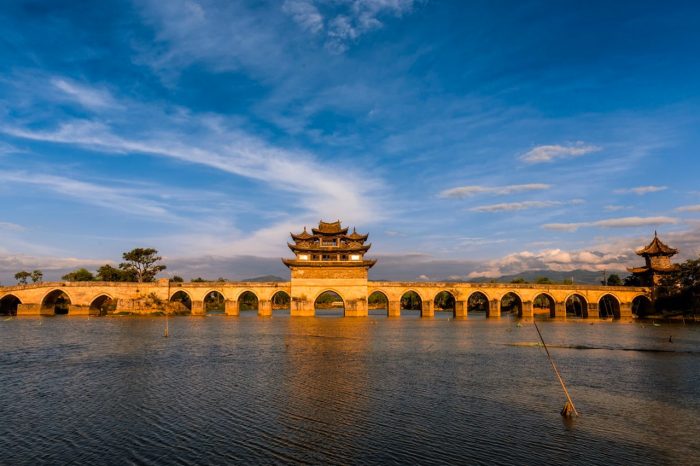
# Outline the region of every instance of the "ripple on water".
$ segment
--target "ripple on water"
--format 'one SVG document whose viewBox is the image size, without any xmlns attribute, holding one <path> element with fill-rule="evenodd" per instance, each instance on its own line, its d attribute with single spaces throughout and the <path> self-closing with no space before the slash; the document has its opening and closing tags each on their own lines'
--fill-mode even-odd
<svg viewBox="0 0 700 466">
<path fill-rule="evenodd" d="M 535 331 L 527 326 L 517 327 L 509 320 L 388 319 L 375 316 L 369 319 L 320 319 L 260 318 L 170 319 L 170 338 L 162 339 L 163 319 L 14 319 L 0 322 L 0 384 L 4 398 L 1 413 L 0 462 L 10 464 L 121 463 L 152 464 L 232 463 L 395 464 L 559 464 L 563 463 L 614 464 L 692 463 L 699 445 L 700 383 L 699 333 L 697 327 L 653 328 L 619 324 L 593 325 L 542 323 L 542 331 L 583 416 L 571 424 L 563 423 L 558 413 L 564 400 L 541 347 L 521 343 L 538 341 Z M 673 331 L 673 347 L 669 347 L 668 332 Z M 618 351 L 631 348 L 655 351 Z"/>
</svg>

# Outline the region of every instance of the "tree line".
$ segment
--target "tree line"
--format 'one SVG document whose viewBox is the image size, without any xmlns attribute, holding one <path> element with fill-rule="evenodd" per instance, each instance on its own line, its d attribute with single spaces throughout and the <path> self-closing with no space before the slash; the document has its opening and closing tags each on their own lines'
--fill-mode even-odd
<svg viewBox="0 0 700 466">
<path fill-rule="evenodd" d="M 85 268 L 80 268 L 62 276 L 62 280 L 69 281 L 93 281 L 124 282 L 150 282 L 154 281 L 158 273 L 167 269 L 166 265 L 158 263 L 163 259 L 155 248 L 136 248 L 122 254 L 123 262 L 116 267 L 106 264 L 97 269 L 95 273 L 91 272 Z M 39 269 L 32 272 L 22 271 L 15 274 L 15 278 L 20 285 L 26 285 L 30 279 L 34 284 L 43 281 L 43 274 Z M 172 281 L 184 281 L 181 277 L 175 276 Z"/>
</svg>

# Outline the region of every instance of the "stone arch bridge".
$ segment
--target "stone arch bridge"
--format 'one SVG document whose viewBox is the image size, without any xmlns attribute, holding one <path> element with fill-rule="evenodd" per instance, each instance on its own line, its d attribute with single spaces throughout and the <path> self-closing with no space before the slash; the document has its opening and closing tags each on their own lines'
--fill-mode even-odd
<svg viewBox="0 0 700 466">
<path fill-rule="evenodd" d="M 150 283 L 103 282 L 52 282 L 4 287 L 0 287 L 0 314 L 22 316 L 56 314 L 61 301 L 61 313 L 85 316 L 99 314 L 104 303 L 110 301 L 115 311 L 140 313 L 149 312 L 155 303 L 167 304 L 184 297 L 189 309 L 194 316 L 206 313 L 205 298 L 215 291 L 223 298 L 225 313 L 232 316 L 240 313 L 243 293 L 255 295 L 258 315 L 270 316 L 277 296 L 286 297 L 291 316 L 314 316 L 316 299 L 326 291 L 335 292 L 343 302 L 343 316 L 366 316 L 378 301 L 388 316 L 400 316 L 409 295 L 423 318 L 447 309 L 437 308 L 436 303 L 450 302 L 449 310 L 455 318 L 466 318 L 471 311 L 482 310 L 487 317 L 498 317 L 506 313 L 526 318 L 539 314 L 559 319 L 573 318 L 608 318 L 630 319 L 637 310 L 651 306 L 651 289 L 643 287 L 622 287 L 578 285 L 519 284 L 367 281 L 347 283 L 343 280 L 321 280 L 317 283 L 309 282 L 297 287 L 291 282 L 210 282 L 172 283 L 165 279 Z M 441 294 L 449 299 L 436 299 Z"/>
</svg>

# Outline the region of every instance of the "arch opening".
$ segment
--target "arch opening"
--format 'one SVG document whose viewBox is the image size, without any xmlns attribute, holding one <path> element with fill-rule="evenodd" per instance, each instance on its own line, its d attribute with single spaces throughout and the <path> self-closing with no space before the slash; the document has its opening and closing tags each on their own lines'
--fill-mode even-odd
<svg viewBox="0 0 700 466">
<path fill-rule="evenodd" d="M 338 293 L 329 290 L 322 293 L 317 297 L 314 303 L 314 311 L 317 316 L 344 316 L 345 308 L 343 298 Z"/>
<path fill-rule="evenodd" d="M 191 298 L 187 292 L 180 290 L 172 295 L 170 299 L 170 303 L 169 307 L 171 312 L 175 314 L 186 314 L 191 313 L 192 306 L 192 302 Z"/>
<path fill-rule="evenodd" d="M 383 292 L 379 291 L 375 291 L 369 295 L 368 300 L 368 315 L 388 315 L 389 311 L 388 298 Z"/>
<path fill-rule="evenodd" d="M 522 300 L 516 293 L 512 292 L 508 292 L 502 297 L 500 301 L 501 311 L 501 315 L 506 314 L 510 314 L 518 317 L 522 317 Z"/>
<path fill-rule="evenodd" d="M 554 299 L 549 295 L 545 293 L 541 293 L 534 298 L 532 303 L 533 311 L 533 317 L 538 318 L 554 318 L 556 314 L 555 313 L 555 307 L 556 305 Z"/>
<path fill-rule="evenodd" d="M 436 317 L 443 316 L 448 317 L 446 316 L 456 317 L 456 300 L 454 295 L 450 291 L 443 290 L 438 293 L 435 297 L 433 302 L 434 304 L 434 311 Z"/>
<path fill-rule="evenodd" d="M 472 317 L 472 314 L 482 315 L 483 317 L 487 317 L 489 313 L 489 301 L 487 296 L 484 293 L 476 291 L 470 295 L 467 301 L 467 308 L 468 316 Z"/>
<path fill-rule="evenodd" d="M 598 305 L 599 315 L 601 319 L 607 318 L 620 319 L 620 304 L 617 298 L 609 294 L 607 294 L 600 298 Z"/>
<path fill-rule="evenodd" d="M 585 298 L 581 295 L 577 294 L 573 294 L 567 298 L 565 305 L 567 318 L 588 318 L 588 304 Z"/>
<path fill-rule="evenodd" d="M 238 303 L 239 315 L 254 314 L 258 314 L 259 304 L 259 300 L 256 294 L 251 291 L 244 291 L 238 298 Z"/>
<path fill-rule="evenodd" d="M 61 290 L 54 290 L 47 294 L 42 301 L 42 314 L 65 315 L 69 314 L 69 308 L 71 304 L 71 301 L 67 294 Z"/>
<path fill-rule="evenodd" d="M 284 291 L 278 291 L 272 296 L 271 300 L 272 312 L 274 313 L 276 312 L 281 314 L 284 313 L 289 314 L 291 307 L 291 299 L 288 293 Z"/>
<path fill-rule="evenodd" d="M 116 307 L 116 302 L 110 296 L 106 295 L 101 295 L 92 300 L 89 310 L 90 315 L 104 316 L 115 311 Z"/>
<path fill-rule="evenodd" d="M 206 314 L 221 315 L 225 314 L 225 299 L 222 293 L 215 291 L 210 291 L 204 298 L 203 302 L 204 312 Z"/>
<path fill-rule="evenodd" d="M 632 313 L 639 317 L 645 317 L 650 315 L 654 313 L 654 307 L 652 301 L 646 296 L 641 295 L 634 298 L 632 302 Z"/>
<path fill-rule="evenodd" d="M 400 312 L 401 316 L 405 316 L 420 317 L 422 310 L 422 300 L 420 296 L 414 291 L 408 291 L 402 295 L 400 301 Z"/>
<path fill-rule="evenodd" d="M 3 297 L 0 301 L 0 315 L 13 316 L 17 316 L 18 307 L 21 303 L 20 299 L 15 296 L 11 294 Z"/>
</svg>

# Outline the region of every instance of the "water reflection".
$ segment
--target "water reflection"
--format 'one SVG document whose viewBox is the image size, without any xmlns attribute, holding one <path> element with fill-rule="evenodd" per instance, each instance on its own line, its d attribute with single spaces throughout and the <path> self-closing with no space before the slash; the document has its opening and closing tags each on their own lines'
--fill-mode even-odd
<svg viewBox="0 0 700 466">
<path fill-rule="evenodd" d="M 0 439 L 3 463 L 236 463 L 448 463 L 559 464 L 573 461 L 595 464 L 628 464 L 691 463 L 699 446 L 700 430 L 696 421 L 700 411 L 700 333 L 698 327 L 543 322 L 539 324 L 582 416 L 574 422 L 563 421 L 558 413 L 565 401 L 531 325 L 504 319 L 475 319 L 291 318 L 270 318 L 170 318 L 171 339 L 162 338 L 163 318 L 15 319 L 0 322 L 0 386 L 6 395 L 2 411 L 4 432 Z"/>
</svg>

